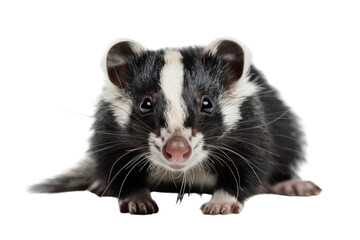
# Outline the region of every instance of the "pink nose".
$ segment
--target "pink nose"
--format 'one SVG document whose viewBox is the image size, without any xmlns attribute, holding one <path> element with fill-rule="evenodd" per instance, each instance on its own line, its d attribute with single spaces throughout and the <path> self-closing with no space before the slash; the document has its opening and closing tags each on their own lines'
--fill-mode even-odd
<svg viewBox="0 0 360 240">
<path fill-rule="evenodd" d="M 170 138 L 164 146 L 162 152 L 165 158 L 170 161 L 173 162 L 184 162 L 190 157 L 191 153 L 192 152 L 191 147 L 185 138 L 177 136 L 175 137 Z"/>
</svg>

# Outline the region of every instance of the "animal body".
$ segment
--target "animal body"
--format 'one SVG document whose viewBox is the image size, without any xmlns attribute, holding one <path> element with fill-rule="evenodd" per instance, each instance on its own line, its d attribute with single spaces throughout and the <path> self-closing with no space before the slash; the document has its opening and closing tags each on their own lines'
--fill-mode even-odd
<svg viewBox="0 0 360 240">
<path fill-rule="evenodd" d="M 212 194 L 211 200 L 200 207 L 204 214 L 219 214 L 240 213 L 246 199 L 260 193 L 272 193 L 286 195 L 308 196 L 320 194 L 321 189 L 312 182 L 300 180 L 296 173 L 299 165 L 303 160 L 303 136 L 295 116 L 279 97 L 277 91 L 269 85 L 262 74 L 251 64 L 251 55 L 245 46 L 231 39 L 219 39 L 204 47 L 190 47 L 178 49 L 145 50 L 139 43 L 129 40 L 120 41 L 111 47 L 106 58 L 106 68 L 108 80 L 98 103 L 90 146 L 84 161 L 72 170 L 31 188 L 36 192 L 56 192 L 88 190 L 100 196 L 113 196 L 118 198 L 120 211 L 124 213 L 139 214 L 150 214 L 158 212 L 158 206 L 149 194 L 153 191 L 178 193 L 178 200 L 182 200 L 185 193 L 205 193 Z"/>
</svg>

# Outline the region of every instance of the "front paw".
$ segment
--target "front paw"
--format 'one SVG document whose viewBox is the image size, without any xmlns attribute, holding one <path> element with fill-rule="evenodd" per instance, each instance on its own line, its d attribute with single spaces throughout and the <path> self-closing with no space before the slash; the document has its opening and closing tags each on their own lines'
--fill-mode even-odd
<svg viewBox="0 0 360 240">
<path fill-rule="evenodd" d="M 202 214 L 207 214 L 214 215 L 223 214 L 223 215 L 232 213 L 237 214 L 241 211 L 244 205 L 238 201 L 237 200 L 237 199 L 226 192 L 221 190 L 217 190 L 219 191 L 215 191 L 210 201 L 202 205 L 200 209 L 204 213 Z"/>
<path fill-rule="evenodd" d="M 145 214 L 150 214 L 157 213 L 159 209 L 155 201 L 129 201 L 121 200 L 119 204 L 120 211 L 121 213 L 140 214 L 144 215 Z"/>
<path fill-rule="evenodd" d="M 142 190 L 144 191 L 139 191 L 119 201 L 119 208 L 121 213 L 140 214 L 140 215 L 157 213 L 159 209 L 155 201 L 151 198 L 150 193 L 148 190 Z"/>
</svg>

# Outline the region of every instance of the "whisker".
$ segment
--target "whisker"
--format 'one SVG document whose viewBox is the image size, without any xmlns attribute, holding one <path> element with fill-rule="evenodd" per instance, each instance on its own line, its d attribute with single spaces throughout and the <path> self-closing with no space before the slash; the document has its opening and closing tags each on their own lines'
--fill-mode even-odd
<svg viewBox="0 0 360 240">
<path fill-rule="evenodd" d="M 142 153 L 140 154 L 139 154 L 133 158 L 120 169 L 111 180 L 108 184 L 103 193 L 102 196 L 104 196 L 104 195 L 108 189 L 120 173 L 122 170 L 126 168 L 131 166 L 131 165 L 135 164 L 136 167 L 137 163 L 136 162 L 148 153 Z"/>
<path fill-rule="evenodd" d="M 104 134 L 105 135 L 109 135 L 109 137 L 110 138 L 111 138 L 110 136 L 121 137 L 128 137 L 135 138 L 141 140 L 147 141 L 148 139 L 144 137 L 132 135 L 133 134 L 129 134 L 122 132 L 116 132 L 100 131 L 96 131 L 96 133 Z"/>
<path fill-rule="evenodd" d="M 237 199 L 240 194 L 241 184 L 240 174 L 237 169 L 233 162 L 231 161 L 229 162 L 233 163 L 233 165 L 235 168 L 237 172 L 237 177 L 238 175 L 237 179 L 233 171 L 230 166 L 225 162 L 227 161 L 225 161 L 215 154 L 212 154 L 211 157 L 213 157 L 217 159 L 218 161 L 223 162 L 224 162 L 226 166 L 227 166 L 231 173 L 234 178 L 236 185 L 237 189 L 236 196 Z"/>
<path fill-rule="evenodd" d="M 211 151 L 213 152 L 210 153 L 217 158 L 217 159 L 226 164 L 229 169 L 233 175 L 236 182 L 237 187 L 240 188 L 241 188 L 241 181 L 240 174 L 237 167 L 233 161 L 226 153 L 216 146 L 212 145 L 206 145 L 212 147 L 214 149 L 220 151 L 223 155 L 224 153 L 225 158 L 228 159 L 231 164 L 232 164 L 236 171 L 237 175 L 238 178 L 237 178 L 236 178 L 234 173 L 230 167 L 226 162 L 218 156 L 216 155 L 219 153 Z M 239 192 L 239 188 L 237 194 L 238 197 Z M 237 180 L 238 179 L 238 182 Z"/>
<path fill-rule="evenodd" d="M 238 156 L 246 162 L 248 166 L 249 166 L 261 184 L 263 184 L 253 167 L 251 166 L 252 164 L 251 162 L 240 154 L 235 151 L 234 151 L 231 149 L 226 147 L 220 146 L 222 147 L 218 146 L 219 150 L 221 148 L 230 152 Z M 261 171 L 262 170 L 258 169 L 255 165 L 253 166 L 257 168 L 257 169 Z"/>
<path fill-rule="evenodd" d="M 285 114 L 289 113 L 290 110 L 288 110 L 286 111 L 278 117 L 277 118 L 273 120 L 257 126 L 247 128 L 243 128 L 237 129 L 240 131 L 242 131 L 252 129 L 258 128 L 262 127 L 267 126 L 281 119 Z"/>
<path fill-rule="evenodd" d="M 280 157 L 277 153 L 274 153 L 266 149 L 259 146 L 254 143 L 250 142 L 250 139 L 238 138 L 233 137 L 229 136 L 224 136 L 223 139 L 225 140 L 230 139 L 236 141 L 234 142 L 239 142 L 253 146 L 263 151 L 275 156 Z M 210 137 L 203 140 L 208 140 L 216 137 Z M 244 140 L 248 140 L 249 141 L 244 141 Z"/>
<path fill-rule="evenodd" d="M 121 185 L 118 196 L 118 198 L 119 200 L 121 195 L 122 189 L 127 179 L 130 174 L 134 169 L 136 167 L 145 161 L 146 163 L 147 159 L 143 159 L 141 160 L 134 165 L 128 172 L 125 177 Z"/>
<path fill-rule="evenodd" d="M 193 167 L 191 170 L 192 175 L 191 184 L 194 184 L 195 179 L 195 175 Z"/>
<path fill-rule="evenodd" d="M 266 126 L 271 124 L 279 120 L 288 119 L 293 119 L 291 118 L 287 118 L 283 117 L 291 110 L 288 110 L 284 112 L 276 112 L 263 115 L 257 118 L 252 119 L 239 121 L 238 124 L 237 130 L 240 131 L 254 129 Z M 217 128 L 210 129 L 206 131 L 203 132 L 204 135 L 212 135 L 212 133 L 215 133 L 219 131 L 219 128 L 225 127 L 225 124 L 221 123 L 222 124 L 219 124 Z M 255 123 L 256 122 L 260 123 L 258 125 L 246 128 L 242 128 L 241 126 L 245 124 L 251 123 Z M 199 124 L 199 127 L 206 127 L 206 126 L 205 122 L 204 124 Z M 264 119 L 268 119 L 268 122 L 263 123 Z M 271 119 L 272 117 L 273 115 L 273 119 Z"/>
<path fill-rule="evenodd" d="M 150 156 L 149 152 L 148 154 L 144 156 L 145 161 L 146 160 L 143 165 L 139 170 L 139 172 L 141 172 L 149 161 L 148 158 Z"/>
<path fill-rule="evenodd" d="M 117 144 L 113 144 L 113 145 L 102 148 L 95 150 L 90 150 L 92 149 L 88 150 L 93 154 L 97 153 L 110 149 L 115 148 L 115 147 L 123 145 L 123 143 L 119 143 Z M 116 150 L 117 149 L 112 149 L 114 150 L 105 153 L 99 156 L 100 157 L 104 155 L 112 152 Z"/>
<path fill-rule="evenodd" d="M 108 182 L 110 181 L 112 172 L 114 167 L 119 160 L 128 154 L 138 150 L 145 149 L 147 149 L 147 147 L 140 147 L 138 148 L 127 150 L 126 149 L 126 153 L 125 153 L 121 156 L 112 164 L 109 175 Z"/>
<path fill-rule="evenodd" d="M 164 170 L 164 174 L 163 174 L 158 182 L 155 186 L 154 188 L 153 186 L 153 190 L 155 190 L 159 185 L 162 181 L 164 177 L 167 173 L 167 170 L 166 169 L 162 169 Z M 155 181 L 154 179 L 153 182 Z"/>
<path fill-rule="evenodd" d="M 183 178 L 182 176 L 182 181 L 180 189 L 178 194 L 176 203 L 180 201 L 181 202 L 183 198 L 186 188 L 186 176 L 187 178 L 186 172 L 182 174 Z"/>
<path fill-rule="evenodd" d="M 175 179 L 175 178 L 179 178 L 181 175 L 181 173 L 178 173 L 178 176 L 174 178 L 174 172 L 171 172 L 172 179 L 175 186 L 177 189 L 177 185 Z"/>
<path fill-rule="evenodd" d="M 131 115 L 133 118 L 134 121 L 135 119 L 137 123 L 142 124 L 142 129 L 148 131 L 146 132 L 150 132 L 154 130 L 144 122 L 137 116 L 134 114 L 133 114 L 127 110 L 119 106 L 113 105 L 115 107 L 123 111 L 129 115 Z"/>
<path fill-rule="evenodd" d="M 258 180 L 262 183 L 254 169 L 251 165 L 252 165 L 260 171 L 264 172 L 240 154 L 233 150 L 229 148 L 222 146 L 217 146 L 209 145 L 213 148 L 219 151 L 226 156 L 227 159 L 232 163 L 236 170 L 237 170 L 237 168 L 233 162 L 233 161 L 224 151 L 220 150 L 223 149 L 232 153 L 238 156 L 245 161 L 246 164 L 251 168 Z M 214 151 L 213 154 L 216 154 Z"/>
</svg>

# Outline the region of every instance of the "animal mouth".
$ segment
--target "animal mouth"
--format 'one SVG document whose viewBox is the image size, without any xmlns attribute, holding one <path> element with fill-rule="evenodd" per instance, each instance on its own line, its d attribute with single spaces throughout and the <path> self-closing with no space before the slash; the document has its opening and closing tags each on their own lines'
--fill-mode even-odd
<svg viewBox="0 0 360 240">
<path fill-rule="evenodd" d="M 178 164 L 174 163 L 176 164 L 169 164 L 170 167 L 175 170 L 181 170 L 187 166 L 183 164 Z"/>
</svg>

